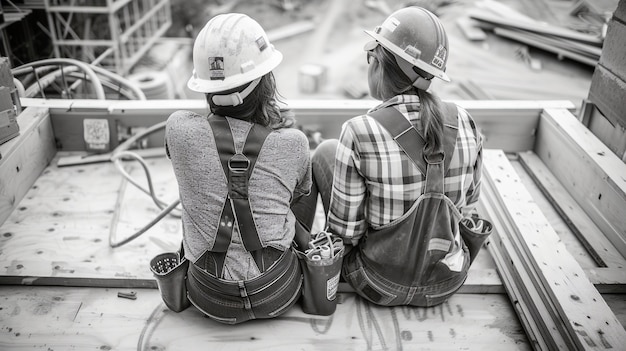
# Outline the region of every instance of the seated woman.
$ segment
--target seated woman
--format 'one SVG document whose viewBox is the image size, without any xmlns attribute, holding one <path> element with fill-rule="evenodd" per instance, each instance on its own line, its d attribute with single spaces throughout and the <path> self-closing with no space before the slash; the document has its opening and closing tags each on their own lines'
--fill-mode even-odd
<svg viewBox="0 0 626 351">
<path fill-rule="evenodd" d="M 449 81 L 445 71 L 448 55 L 448 40 L 443 26 L 436 16 L 423 8 L 407 7 L 393 13 L 373 31 L 366 31 L 374 40 L 365 46 L 367 58 L 370 95 L 383 102 L 364 115 L 355 117 L 344 123 L 339 140 L 326 140 L 318 147 L 334 153 L 334 175 L 328 215 L 328 231 L 341 236 L 350 250 L 343 258 L 342 276 L 362 297 L 376 304 L 388 306 L 400 305 L 429 306 L 440 304 L 460 288 L 476 251 L 486 236 L 465 237 L 460 220 L 472 212 L 480 193 L 482 157 L 482 140 L 475 122 L 464 108 L 442 101 L 429 90 L 432 77 Z M 313 175 L 324 174 L 316 165 L 329 165 L 313 156 Z M 324 195 L 328 190 L 320 189 Z"/>
<path fill-rule="evenodd" d="M 294 118 L 279 108 L 275 81 L 272 71 L 282 61 L 282 55 L 269 41 L 265 32 L 257 22 L 243 14 L 230 13 L 216 16 L 209 21 L 196 38 L 193 50 L 194 73 L 187 83 L 190 89 L 205 94 L 210 110 L 209 116 L 186 111 L 176 111 L 168 119 L 166 127 L 166 146 L 178 183 L 182 208 L 183 242 L 184 255 L 190 262 L 187 277 L 188 297 L 192 304 L 212 319 L 232 325 L 254 319 L 277 317 L 287 311 L 300 298 L 302 275 L 298 260 L 292 249 L 297 219 L 292 210 L 300 197 L 311 192 L 311 172 L 309 142 L 303 132 L 292 127 Z M 312 223 L 314 212 L 300 210 L 302 223 Z"/>
</svg>

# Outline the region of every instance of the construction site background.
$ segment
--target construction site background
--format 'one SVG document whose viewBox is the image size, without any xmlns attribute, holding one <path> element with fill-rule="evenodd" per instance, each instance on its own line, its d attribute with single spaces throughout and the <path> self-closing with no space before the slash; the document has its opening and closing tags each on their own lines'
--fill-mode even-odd
<svg viewBox="0 0 626 351">
<path fill-rule="evenodd" d="M 394 10 L 409 5 L 423 6 L 437 14 L 445 25 L 450 41 L 450 51 L 447 72 L 452 79 L 451 83 L 435 81 L 432 89 L 445 99 L 475 99 L 530 100 L 540 99 L 569 100 L 579 107 L 587 96 L 595 67 L 485 32 L 484 37 L 468 39 L 458 23 L 461 19 L 466 19 L 471 11 L 482 11 L 500 4 L 540 21 L 549 21 L 552 25 L 574 26 L 588 26 L 589 31 L 598 30 L 597 25 L 572 14 L 577 2 L 564 0 L 524 1 L 485 1 L 463 0 L 413 1 L 388 0 L 384 1 L 334 1 L 322 0 L 274 1 L 248 0 L 244 1 L 214 1 L 210 2 L 192 1 L 173 1 L 172 6 L 173 25 L 168 34 L 179 38 L 186 37 L 190 40 L 163 38 L 139 65 L 135 71 L 163 69 L 164 65 L 170 65 L 175 96 L 185 98 L 203 98 L 185 88 L 186 78 L 190 75 L 192 39 L 211 16 L 221 12 L 241 12 L 255 18 L 267 31 L 273 43 L 284 55 L 284 61 L 275 71 L 279 92 L 287 99 L 340 99 L 369 98 L 367 87 L 367 66 L 362 47 L 370 39 L 362 30 L 372 29 Z M 177 53 L 178 59 L 171 59 L 170 53 Z"/>
</svg>

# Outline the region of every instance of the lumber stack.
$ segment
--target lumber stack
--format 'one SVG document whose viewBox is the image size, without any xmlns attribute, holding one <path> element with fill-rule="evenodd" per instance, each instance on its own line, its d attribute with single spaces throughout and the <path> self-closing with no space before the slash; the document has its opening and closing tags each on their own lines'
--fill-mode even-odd
<svg viewBox="0 0 626 351">
<path fill-rule="evenodd" d="M 555 53 L 559 59 L 566 58 L 577 61 L 590 66 L 595 66 L 601 56 L 603 40 L 599 30 L 590 24 L 582 31 L 576 30 L 559 25 L 536 20 L 508 7 L 494 1 L 489 0 L 478 2 L 475 8 L 470 11 L 469 17 L 478 23 L 480 27 L 502 37 L 506 38 L 549 52 Z M 595 30 L 596 34 L 589 34 Z M 596 27 L 601 26 L 600 22 Z"/>
<path fill-rule="evenodd" d="M 493 222 L 495 230 L 489 239 L 487 247 L 495 262 L 508 294 L 535 350 L 602 350 L 617 349 L 626 343 L 626 332 L 598 291 L 588 279 L 586 274 L 569 252 L 523 185 L 502 150 L 485 150 L 485 169 L 487 176 L 480 203 L 481 211 Z"/>
<path fill-rule="evenodd" d="M 588 97 L 588 101 L 583 110 L 583 123 L 615 153 L 624 161 L 626 161 L 626 113 L 624 113 L 623 102 L 626 98 L 626 57 L 624 53 L 626 49 L 626 0 L 621 0 L 617 8 L 608 24 L 606 36 L 601 57 L 594 71 Z M 596 109 L 599 113 L 593 113 Z"/>
<path fill-rule="evenodd" d="M 8 58 L 4 57 L 0 57 L 0 145 L 19 135 L 19 126 L 16 119 L 17 115 L 21 112 L 21 106 L 16 87 L 14 83 L 9 64 Z M 0 158 L 2 157 L 0 153 Z"/>
</svg>

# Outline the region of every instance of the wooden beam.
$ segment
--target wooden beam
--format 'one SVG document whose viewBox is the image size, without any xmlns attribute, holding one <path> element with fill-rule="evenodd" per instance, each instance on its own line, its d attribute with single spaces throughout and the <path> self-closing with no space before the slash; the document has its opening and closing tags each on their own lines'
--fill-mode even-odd
<svg viewBox="0 0 626 351">
<path fill-rule="evenodd" d="M 503 152 L 496 150 L 485 150 L 484 155 L 485 177 L 483 198 L 490 217 L 494 222 L 496 229 L 492 235 L 494 241 L 503 251 L 507 267 L 497 267 L 509 271 L 518 282 L 522 293 L 522 303 L 531 310 L 531 315 L 523 318 L 541 323 L 537 329 L 541 332 L 547 343 L 559 349 L 596 350 L 614 349 L 626 344 L 626 332 L 598 291 L 588 279 L 585 273 L 568 251 L 530 196 Z"/>
<path fill-rule="evenodd" d="M 150 100 L 149 105 L 144 101 L 50 100 L 33 99 L 22 99 L 22 105 L 30 106 L 50 107 L 55 129 L 55 133 L 62 151 L 84 151 L 81 122 L 88 113 L 90 118 L 107 118 L 110 125 L 117 125 L 135 127 L 147 127 L 163 121 L 174 111 L 183 109 L 203 114 L 208 114 L 207 103 L 201 100 Z M 487 101 L 463 100 L 456 102 L 473 116 L 479 126 L 484 137 L 485 147 L 502 149 L 508 152 L 531 150 L 535 142 L 535 134 L 540 113 L 546 108 L 567 109 L 574 109 L 574 105 L 569 101 L 509 101 L 491 100 Z M 380 102 L 373 100 L 293 100 L 286 103 L 295 113 L 298 124 L 320 132 L 324 138 L 337 138 L 345 121 L 350 118 L 365 113 Z M 154 141 L 160 144 L 150 146 L 162 146 L 162 139 Z M 115 147 L 118 141 L 113 140 L 110 146 Z"/>
<path fill-rule="evenodd" d="M 519 153 L 519 160 L 528 173 L 561 216 L 572 232 L 576 236 L 599 267 L 615 267 L 626 268 L 626 261 L 622 255 L 617 251 L 615 247 L 597 227 L 585 212 L 536 154 L 531 151 Z M 625 284 L 626 282 L 626 269 L 623 276 Z"/>
<path fill-rule="evenodd" d="M 20 129 L 20 135 L 5 143 L 0 146 L 0 191 L 0 226 L 7 219 L 42 172 L 56 154 L 56 148 L 49 114 L 47 109 L 41 108 L 27 108 L 16 118 Z"/>
<path fill-rule="evenodd" d="M 565 57 L 594 67 L 598 62 L 600 56 L 594 56 L 578 52 L 575 47 L 564 45 L 561 41 L 531 33 L 523 31 L 511 30 L 504 28 L 495 28 L 494 33 L 500 36 L 515 40 L 528 45 L 550 52 L 557 54 L 558 59 L 559 58 Z"/>
<path fill-rule="evenodd" d="M 76 5 L 70 6 L 46 5 L 46 11 L 49 12 L 78 13 L 97 14 L 105 14 L 115 12 L 128 3 L 132 2 L 134 0 L 114 0 L 111 6 L 82 6 Z M 48 4 L 48 2 L 45 3 Z"/>
<path fill-rule="evenodd" d="M 585 34 L 572 30 L 537 21 L 521 21 L 510 18 L 506 18 L 484 11 L 471 11 L 469 15 L 473 19 L 495 25 L 499 27 L 512 28 L 533 32 L 545 35 L 550 35 L 573 40 L 598 46 L 602 46 L 602 39 L 591 35 Z"/>
<path fill-rule="evenodd" d="M 614 153 L 586 128 L 569 112 L 562 110 L 546 109 L 541 116 L 534 151 L 557 179 L 616 248 L 622 256 L 626 257 L 626 164 L 619 159 Z"/>
</svg>

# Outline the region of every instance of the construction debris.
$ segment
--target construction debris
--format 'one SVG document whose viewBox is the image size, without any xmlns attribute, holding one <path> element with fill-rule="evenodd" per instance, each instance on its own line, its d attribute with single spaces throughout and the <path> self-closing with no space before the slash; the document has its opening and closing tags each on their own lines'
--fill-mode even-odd
<svg viewBox="0 0 626 351">
<path fill-rule="evenodd" d="M 466 38 L 471 41 L 481 41 L 485 40 L 487 36 L 485 32 L 480 28 L 476 22 L 468 17 L 461 17 L 457 19 L 456 23 L 463 33 Z"/>
<path fill-rule="evenodd" d="M 541 70 L 542 68 L 542 64 L 540 60 L 533 57 L 531 55 L 527 46 L 520 46 L 516 51 L 516 55 L 523 61 L 531 68 L 534 70 Z"/>
<path fill-rule="evenodd" d="M 327 71 L 326 67 L 318 64 L 306 64 L 301 66 L 299 70 L 299 75 L 298 79 L 300 91 L 304 93 L 316 93 L 320 91 L 326 81 Z"/>
<path fill-rule="evenodd" d="M 583 31 L 575 30 L 538 21 L 522 14 L 513 9 L 490 0 L 486 0 L 477 3 L 477 7 L 470 12 L 469 16 L 478 22 L 483 29 L 490 30 L 495 34 L 536 48 L 555 53 L 559 59 L 568 58 L 594 67 L 600 58 L 603 39 L 598 35 L 588 34 L 594 30 Z"/>
</svg>

